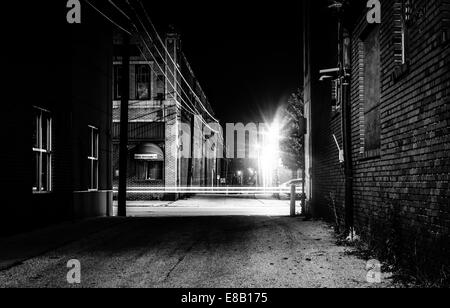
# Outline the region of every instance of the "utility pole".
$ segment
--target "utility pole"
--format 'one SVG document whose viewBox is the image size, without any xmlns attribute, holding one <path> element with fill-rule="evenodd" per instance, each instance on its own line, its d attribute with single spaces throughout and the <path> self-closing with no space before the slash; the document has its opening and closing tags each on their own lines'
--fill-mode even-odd
<svg viewBox="0 0 450 308">
<path fill-rule="evenodd" d="M 203 146 L 204 164 L 204 187 L 208 187 L 208 175 L 209 177 L 208 166 L 207 150 L 208 142 L 209 138 L 205 138 L 207 137 L 205 136 L 202 137 L 203 142 Z"/>
<path fill-rule="evenodd" d="M 346 233 L 350 234 L 354 227 L 354 222 L 353 187 L 353 169 L 352 154 L 351 131 L 351 117 L 350 94 L 350 77 L 349 72 L 350 66 L 348 53 L 350 52 L 350 39 L 348 33 L 345 32 L 344 21 L 343 6 L 338 11 L 338 44 L 339 68 L 340 96 L 342 107 L 342 131 L 343 139 L 344 157 L 345 161 L 344 164 L 345 198 L 345 217 Z"/>
<path fill-rule="evenodd" d="M 195 115 L 192 115 L 191 119 L 190 128 L 190 156 L 188 162 L 188 181 L 187 186 L 192 188 L 193 184 L 193 176 L 194 166 L 193 162 L 194 156 L 194 152 L 195 132 L 194 134 L 195 128 Z"/>
<path fill-rule="evenodd" d="M 130 89 L 130 38 L 128 34 L 124 33 L 123 35 L 122 54 L 122 71 L 121 94 L 121 108 L 120 129 L 120 133 L 119 176 L 119 185 L 118 208 L 118 217 L 127 217 L 127 187 L 128 165 L 128 125 Z"/>
<path fill-rule="evenodd" d="M 309 209 L 306 208 L 306 155 L 305 146 L 306 136 L 308 132 L 307 128 L 307 124 L 308 122 L 304 115 L 301 122 L 300 135 L 303 136 L 303 142 L 302 169 L 302 187 L 301 204 L 302 214 L 306 217 L 308 218 L 313 213 L 310 213 Z"/>
</svg>

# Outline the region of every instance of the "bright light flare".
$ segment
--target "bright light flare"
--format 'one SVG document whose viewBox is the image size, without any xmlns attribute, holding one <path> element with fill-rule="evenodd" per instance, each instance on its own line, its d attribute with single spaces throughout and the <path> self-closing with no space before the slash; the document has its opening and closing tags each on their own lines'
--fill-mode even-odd
<svg viewBox="0 0 450 308">
<path fill-rule="evenodd" d="M 263 179 L 263 187 L 271 187 L 278 183 L 274 183 L 276 170 L 278 166 L 280 159 L 280 149 L 281 129 L 281 125 L 279 121 L 275 120 L 267 129 L 267 130 L 264 134 L 264 142 L 261 150 L 262 152 L 260 161 Z"/>
</svg>

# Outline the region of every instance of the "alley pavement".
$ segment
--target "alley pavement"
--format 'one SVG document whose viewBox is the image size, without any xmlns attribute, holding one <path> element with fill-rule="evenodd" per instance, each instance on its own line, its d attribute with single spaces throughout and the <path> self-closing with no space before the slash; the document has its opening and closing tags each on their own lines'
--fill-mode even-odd
<svg viewBox="0 0 450 308">
<path fill-rule="evenodd" d="M 193 199 L 164 204 L 140 204 L 129 209 L 134 217 L 97 219 L 57 226 L 13 237 L 0 239 L 0 287 L 105 287 L 230 288 L 315 287 L 319 288 L 342 287 L 391 287 L 389 279 L 384 279 L 380 285 L 367 283 L 366 260 L 359 259 L 352 254 L 350 248 L 337 246 L 332 230 L 327 224 L 320 222 L 306 222 L 299 218 L 287 217 L 286 201 L 244 198 L 223 200 L 219 197 L 199 197 Z M 81 265 L 81 284 L 70 285 L 67 280 L 68 260 L 78 260 Z"/>
</svg>

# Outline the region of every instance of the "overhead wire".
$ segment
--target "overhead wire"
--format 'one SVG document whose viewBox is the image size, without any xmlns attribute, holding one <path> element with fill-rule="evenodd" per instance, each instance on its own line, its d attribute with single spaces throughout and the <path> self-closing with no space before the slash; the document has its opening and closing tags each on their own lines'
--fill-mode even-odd
<svg viewBox="0 0 450 308">
<path fill-rule="evenodd" d="M 159 40 L 162 46 L 166 51 L 167 55 L 174 65 L 174 66 L 179 72 L 182 78 L 194 95 L 195 96 L 202 107 L 206 112 L 215 122 L 219 123 L 219 122 L 207 109 L 203 104 L 201 100 L 195 92 L 191 87 L 177 66 L 177 64 L 168 51 L 166 46 L 162 40 L 160 36 L 147 11 L 141 0 L 137 0 L 139 3 L 146 17 L 152 28 Z M 131 7 L 131 5 L 128 0 L 125 1 L 128 3 Z"/>
<path fill-rule="evenodd" d="M 111 0 L 107 1 L 131 22 L 144 45 L 158 66 L 167 81 L 175 91 L 175 94 L 177 94 L 187 107 L 187 108 L 180 104 L 174 94 L 171 94 L 178 108 L 180 108 L 192 115 L 197 116 L 202 115 L 193 105 L 194 109 L 185 101 L 183 97 L 177 90 L 168 77 L 164 72 L 155 56 L 150 49 L 135 23 L 131 19 L 120 7 Z M 181 77 L 202 106 L 203 110 L 206 111 L 218 124 L 218 122 L 207 110 L 202 103 L 200 99 L 190 86 L 178 68 L 177 65 L 169 53 L 157 31 L 155 31 L 167 54 L 170 59 L 174 64 L 175 69 L 179 72 Z M 83 0 L 87 3 L 95 10 L 115 26 L 129 35 L 132 36 L 132 32 L 128 31 L 87 0 Z M 154 42 L 144 25 L 136 11 L 135 13 L 151 42 Z M 152 71 L 156 74 L 158 74 L 150 64 L 150 62 L 146 57 L 144 52 L 139 48 L 141 54 L 145 59 Z M 202 123 L 206 126 L 213 132 L 220 134 L 221 133 L 213 129 L 207 124 L 201 116 L 200 118 Z M 141 2 L 140 3 L 144 10 L 148 20 L 152 26 L 153 29 L 156 30 Z M 187 94 L 179 83 L 176 85 L 180 86 L 190 103 L 194 105 Z M 165 63 L 168 68 L 168 63 L 164 59 L 160 51 L 154 46 Z M 134 7 L 127 1 L 125 2 L 135 11 Z M 169 69 L 173 76 L 175 77 L 175 73 Z M 140 117 L 131 120 L 134 121 L 142 117 Z M 143 114 L 142 118 L 148 116 Z"/>
</svg>

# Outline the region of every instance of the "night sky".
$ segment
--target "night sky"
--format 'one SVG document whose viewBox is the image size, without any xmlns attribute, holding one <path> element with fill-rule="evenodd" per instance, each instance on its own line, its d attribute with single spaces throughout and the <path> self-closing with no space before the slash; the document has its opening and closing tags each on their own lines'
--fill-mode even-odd
<svg viewBox="0 0 450 308">
<path fill-rule="evenodd" d="M 205 3 L 198 1 L 181 1 L 176 5 L 172 2 L 157 2 L 153 0 L 141 0 L 148 8 L 148 12 L 160 32 L 164 31 L 170 23 L 182 34 L 183 49 L 220 120 L 224 122 L 256 122 L 271 119 L 279 105 L 287 100 L 288 96 L 301 86 L 302 59 L 301 46 L 302 33 L 302 23 L 301 2 L 230 1 L 209 1 Z"/>
</svg>

